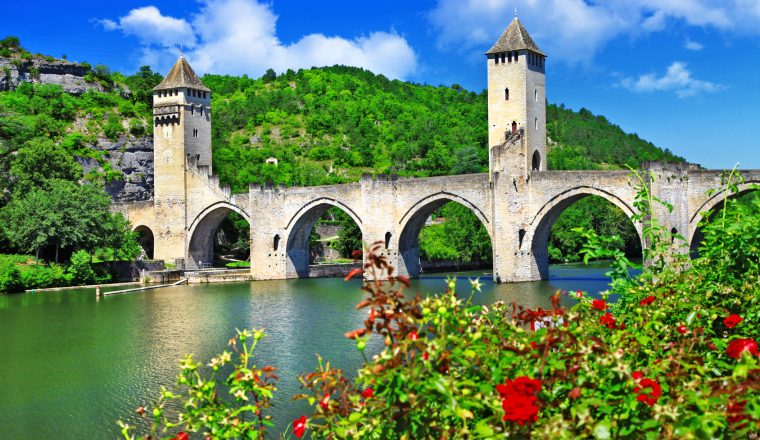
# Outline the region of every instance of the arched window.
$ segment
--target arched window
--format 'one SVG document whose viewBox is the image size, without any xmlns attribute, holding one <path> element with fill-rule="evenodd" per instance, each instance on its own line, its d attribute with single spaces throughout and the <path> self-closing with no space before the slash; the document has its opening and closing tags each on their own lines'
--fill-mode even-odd
<svg viewBox="0 0 760 440">
<path fill-rule="evenodd" d="M 541 158 L 539 153 L 537 149 L 533 154 L 532 159 L 532 170 L 536 171 L 540 170 L 541 162 Z"/>
<path fill-rule="evenodd" d="M 386 232 L 385 237 L 385 249 L 387 249 L 389 248 L 390 240 L 392 235 L 390 232 Z"/>
<path fill-rule="evenodd" d="M 534 120 L 535 131 L 536 130 L 538 130 L 538 121 L 536 117 Z"/>
<path fill-rule="evenodd" d="M 538 102 L 538 97 L 537 90 L 534 90 L 534 94 L 535 102 Z"/>
<path fill-rule="evenodd" d="M 505 100 L 509 100 L 509 89 L 507 88 L 504 89 L 504 94 Z"/>
<path fill-rule="evenodd" d="M 280 236 L 281 235 L 277 234 L 274 236 L 273 243 L 273 250 L 277 252 L 278 248 L 280 240 Z"/>
<path fill-rule="evenodd" d="M 516 121 L 513 121 L 511 127 L 512 132 L 513 134 L 517 132 L 517 125 Z"/>
<path fill-rule="evenodd" d="M 192 105 L 190 106 L 191 114 L 192 116 L 194 113 L 194 105 Z"/>
</svg>

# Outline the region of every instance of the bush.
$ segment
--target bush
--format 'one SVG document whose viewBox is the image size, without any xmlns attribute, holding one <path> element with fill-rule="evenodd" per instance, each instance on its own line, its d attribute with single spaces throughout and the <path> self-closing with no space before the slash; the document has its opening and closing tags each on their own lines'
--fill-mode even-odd
<svg viewBox="0 0 760 440">
<path fill-rule="evenodd" d="M 21 272 L 21 278 L 24 289 L 38 289 L 42 288 L 67 286 L 71 284 L 71 275 L 67 273 L 61 265 L 51 264 L 50 266 L 38 265 L 34 265 L 30 266 Z"/>
<path fill-rule="evenodd" d="M 4 261 L 0 266 L 0 292 L 10 293 L 11 292 L 18 292 L 23 290 L 23 285 L 20 272 L 15 263 L 11 261 Z"/>
<path fill-rule="evenodd" d="M 96 281 L 97 276 L 90 263 L 90 256 L 84 249 L 76 252 L 72 255 L 70 264 L 67 271 L 71 277 L 72 283 L 81 285 L 90 284 Z"/>
</svg>

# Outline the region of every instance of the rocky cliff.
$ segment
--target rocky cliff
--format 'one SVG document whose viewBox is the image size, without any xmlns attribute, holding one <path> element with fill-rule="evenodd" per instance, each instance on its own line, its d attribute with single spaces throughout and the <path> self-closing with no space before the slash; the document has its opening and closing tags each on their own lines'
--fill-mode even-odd
<svg viewBox="0 0 760 440">
<path fill-rule="evenodd" d="M 101 84 L 86 81 L 85 76 L 91 71 L 90 66 L 62 60 L 33 56 L 25 59 L 17 57 L 9 58 L 0 58 L 0 91 L 13 90 L 22 82 L 53 84 L 59 84 L 66 92 L 76 95 L 80 95 L 91 89 L 103 92 L 104 88 Z"/>
<path fill-rule="evenodd" d="M 117 141 L 112 142 L 107 139 L 99 139 L 96 145 L 91 147 L 105 152 L 104 159 L 108 161 L 114 170 L 121 171 L 123 178 L 112 180 L 104 187 L 115 202 L 128 202 L 149 200 L 153 198 L 154 182 L 153 141 L 152 136 L 136 137 L 123 135 Z M 79 163 L 83 166 L 85 174 L 96 169 L 102 171 L 102 169 L 96 160 L 89 158 L 78 158 Z"/>
</svg>

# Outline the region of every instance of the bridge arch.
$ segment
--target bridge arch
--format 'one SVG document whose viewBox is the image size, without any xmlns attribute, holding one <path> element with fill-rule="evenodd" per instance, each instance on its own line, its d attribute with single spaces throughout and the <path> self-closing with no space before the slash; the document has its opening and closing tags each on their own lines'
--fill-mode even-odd
<svg viewBox="0 0 760 440">
<path fill-rule="evenodd" d="M 428 218 L 437 210 L 450 202 L 455 202 L 469 209 L 480 221 L 488 233 L 489 237 L 493 242 L 491 222 L 483 210 L 475 204 L 465 198 L 453 193 L 442 191 L 424 197 L 416 202 L 407 210 L 399 221 L 398 250 L 399 255 L 398 270 L 399 274 L 415 277 L 421 272 L 419 245 L 419 236 Z"/>
<path fill-rule="evenodd" d="M 214 255 L 214 237 L 223 220 L 232 212 L 239 214 L 250 224 L 250 217 L 244 210 L 228 202 L 217 202 L 203 209 L 192 221 L 188 230 L 188 238 L 189 236 L 186 266 L 189 268 L 194 269 L 213 263 Z"/>
<path fill-rule="evenodd" d="M 349 215 L 359 228 L 364 236 L 364 226 L 361 219 L 354 210 L 338 200 L 325 197 L 321 197 L 304 204 L 290 219 L 286 227 L 288 231 L 286 246 L 286 278 L 304 278 L 309 276 L 310 253 L 309 240 L 312 231 L 317 222 L 330 208 L 335 207 Z"/>
<path fill-rule="evenodd" d="M 689 247 L 690 255 L 694 256 L 698 255 L 698 249 L 704 237 L 699 224 L 705 219 L 705 215 L 709 212 L 713 215 L 719 210 L 726 199 L 732 199 L 739 198 L 751 192 L 760 190 L 760 180 L 749 180 L 737 186 L 737 191 L 730 194 L 727 190 L 723 189 L 714 193 L 709 196 L 701 203 L 699 207 L 689 218 Z"/>
<path fill-rule="evenodd" d="M 140 224 L 133 228 L 133 232 L 137 233 L 137 239 L 138 243 L 142 249 L 146 259 L 150 260 L 154 258 L 154 236 L 153 232 L 150 227 L 143 224 Z"/>
<path fill-rule="evenodd" d="M 570 206 L 581 199 L 591 196 L 597 196 L 619 208 L 632 223 L 643 250 L 644 244 L 642 236 L 641 225 L 631 218 L 637 213 L 630 205 L 617 195 L 601 189 L 589 186 L 578 186 L 559 193 L 544 203 L 532 218 L 527 230 L 521 230 L 521 235 L 528 239 L 519 238 L 519 252 L 528 252 L 532 257 L 533 266 L 532 271 L 540 276 L 540 279 L 548 279 L 549 273 L 549 254 L 548 250 L 552 227 L 561 214 Z"/>
</svg>

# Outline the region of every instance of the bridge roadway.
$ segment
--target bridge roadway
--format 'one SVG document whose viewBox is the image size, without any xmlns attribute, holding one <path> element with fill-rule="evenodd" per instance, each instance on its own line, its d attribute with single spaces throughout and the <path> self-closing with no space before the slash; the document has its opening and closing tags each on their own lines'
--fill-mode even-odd
<svg viewBox="0 0 760 440">
<path fill-rule="evenodd" d="M 347 212 L 360 228 L 365 242 L 383 241 L 383 252 L 401 275 L 419 275 L 419 234 L 429 214 L 448 202 L 457 202 L 470 209 L 484 225 L 492 240 L 495 281 L 500 282 L 528 281 L 548 278 L 548 241 L 552 224 L 568 206 L 581 198 L 592 195 L 601 197 L 617 206 L 630 218 L 636 213 L 633 203 L 636 191 L 631 173 L 624 171 L 537 171 L 513 175 L 503 172 L 422 178 L 400 178 L 382 175 L 364 175 L 359 182 L 317 187 L 251 186 L 246 194 L 233 194 L 203 167 L 197 167 L 190 160 L 186 164 L 187 196 L 173 201 L 151 201 L 116 205 L 115 210 L 123 212 L 137 230 L 153 235 L 155 257 L 169 262 L 182 257 L 187 268 L 194 268 L 213 259 L 213 237 L 222 220 L 233 211 L 243 216 L 251 226 L 251 274 L 254 279 L 282 279 L 308 276 L 309 236 L 314 224 L 332 206 Z M 741 171 L 745 181 L 734 195 L 722 190 L 724 171 L 702 170 L 688 164 L 642 164 L 642 171 L 655 177 L 647 184 L 652 195 L 672 205 L 672 212 L 656 204 L 654 215 L 667 228 L 686 237 L 688 242 L 675 251 L 684 252 L 697 244 L 699 223 L 706 211 L 718 207 L 727 196 L 733 197 L 744 193 L 760 182 L 760 170 Z M 184 241 L 184 255 L 171 255 L 161 251 L 176 246 L 178 240 Z M 176 219 L 177 207 L 184 207 L 185 219 Z M 633 223 L 641 237 L 641 223 Z"/>
</svg>

